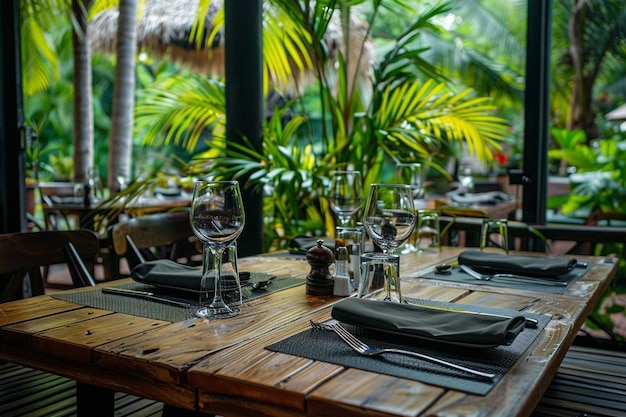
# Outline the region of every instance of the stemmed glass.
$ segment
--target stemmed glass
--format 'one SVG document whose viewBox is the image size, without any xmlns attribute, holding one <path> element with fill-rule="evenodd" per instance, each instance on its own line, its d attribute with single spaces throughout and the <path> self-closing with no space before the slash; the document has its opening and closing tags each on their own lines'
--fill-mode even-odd
<svg viewBox="0 0 626 417">
<path fill-rule="evenodd" d="M 414 203 L 417 208 L 418 201 L 424 197 L 424 191 L 422 175 L 422 165 L 419 163 L 397 163 L 395 169 L 395 182 L 402 184 L 407 184 L 411 187 Z M 404 254 L 419 252 L 416 243 L 417 237 L 415 233 L 413 233 L 401 249 L 401 253 Z"/>
<path fill-rule="evenodd" d="M 201 300 L 197 315 L 204 318 L 223 318 L 234 317 L 240 313 L 240 309 L 229 307 L 222 298 L 221 285 L 221 269 L 224 250 L 241 234 L 245 223 L 245 216 L 239 183 L 235 181 L 208 181 L 200 180 L 195 183 L 191 206 L 190 221 L 193 232 L 203 244 L 203 268 L 201 284 Z M 213 277 L 214 289 L 213 301 L 207 305 L 209 288 L 210 277 Z M 209 266 L 213 265 L 213 271 Z"/>
<path fill-rule="evenodd" d="M 332 176 L 330 190 L 330 202 L 331 208 L 338 216 L 340 226 L 346 226 L 350 225 L 352 217 L 359 211 L 362 199 L 362 190 L 361 175 L 359 171 L 347 170 L 343 171 L 335 171 Z"/>
<path fill-rule="evenodd" d="M 371 184 L 368 199 L 366 205 L 364 219 L 364 226 L 369 236 L 382 250 L 386 254 L 391 254 L 410 237 L 415 227 L 416 219 L 411 186 L 404 184 Z"/>
<path fill-rule="evenodd" d="M 396 181 L 401 184 L 406 184 L 410 185 L 412 190 L 414 199 L 421 199 L 424 195 L 424 191 L 422 175 L 422 165 L 419 163 L 397 163 L 396 166 L 395 173 Z"/>
<path fill-rule="evenodd" d="M 464 191 L 468 193 L 474 193 L 474 187 L 473 170 L 471 164 L 460 164 L 458 168 L 457 175 L 460 184 Z"/>
</svg>

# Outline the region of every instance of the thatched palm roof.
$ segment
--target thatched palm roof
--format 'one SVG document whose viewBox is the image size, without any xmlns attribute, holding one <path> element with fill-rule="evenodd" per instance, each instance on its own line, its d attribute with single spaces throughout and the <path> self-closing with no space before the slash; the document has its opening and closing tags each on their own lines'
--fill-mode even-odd
<svg viewBox="0 0 626 417">
<path fill-rule="evenodd" d="M 138 51 L 146 50 L 158 58 L 167 58 L 186 65 L 199 72 L 216 75 L 224 73 L 224 36 L 220 33 L 213 44 L 199 49 L 189 43 L 189 35 L 194 24 L 198 7 L 198 0 L 147 0 L 137 27 Z M 114 8 L 99 13 L 89 22 L 88 33 L 92 50 L 107 53 L 115 53 L 117 32 L 118 10 Z M 337 22 L 331 22 L 326 35 L 326 41 L 330 58 L 337 58 L 337 53 L 344 45 L 341 27 Z M 374 54 L 373 44 L 369 40 L 366 44 L 366 56 L 360 59 L 361 65 L 358 73 L 367 78 Z M 205 33 L 209 33 L 213 19 L 222 7 L 222 0 L 212 0 L 205 18 Z M 351 26 L 350 35 L 356 43 L 361 44 L 366 35 L 366 27 L 354 17 Z M 358 53 L 359 48 L 351 48 L 351 53 Z M 358 62 L 356 55 L 350 62 Z"/>
<path fill-rule="evenodd" d="M 148 0 L 145 4 L 145 8 L 137 26 L 137 41 L 139 50 L 146 50 L 159 58 L 168 57 L 174 61 L 186 64 L 196 70 L 206 73 L 219 74 L 223 73 L 224 58 L 223 37 L 215 37 L 220 43 L 199 50 L 189 43 L 190 32 L 195 20 L 198 7 L 198 0 Z M 111 54 L 116 53 L 116 42 L 119 12 L 117 8 L 112 8 L 97 14 L 90 22 L 88 26 L 90 43 L 93 50 Z M 207 32 L 213 19 L 222 6 L 222 0 L 212 0 L 205 19 Z"/>
</svg>

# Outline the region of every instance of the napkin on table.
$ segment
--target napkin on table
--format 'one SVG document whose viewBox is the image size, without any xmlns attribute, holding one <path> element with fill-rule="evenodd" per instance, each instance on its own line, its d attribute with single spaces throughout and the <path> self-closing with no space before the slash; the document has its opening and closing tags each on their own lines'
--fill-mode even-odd
<svg viewBox="0 0 626 417">
<path fill-rule="evenodd" d="M 514 197 L 501 191 L 496 191 L 480 193 L 469 193 L 454 191 L 446 194 L 446 197 L 453 203 L 465 205 L 495 205 L 506 202 L 511 201 Z"/>
<path fill-rule="evenodd" d="M 147 284 L 197 292 L 201 291 L 200 285 L 202 273 L 201 269 L 180 264 L 171 260 L 165 259 L 161 259 L 142 263 L 131 270 L 131 277 L 136 281 Z M 231 275 L 226 274 L 222 276 L 223 289 L 237 289 L 237 284 L 234 276 L 231 272 Z M 240 280 L 242 283 L 250 277 L 251 274 L 240 272 Z M 207 284 L 208 288 L 213 289 L 214 285 L 212 281 Z"/>
<path fill-rule="evenodd" d="M 557 278 L 572 271 L 577 263 L 575 259 L 537 257 L 527 256 L 517 256 L 491 252 L 474 250 L 468 250 L 459 254 L 458 259 L 459 264 L 466 265 L 481 273 L 508 273 L 527 276 L 550 278 Z"/>
<path fill-rule="evenodd" d="M 482 346 L 510 345 L 525 326 L 525 319 L 521 314 L 510 317 L 484 314 L 467 313 L 384 301 L 355 298 L 345 298 L 333 306 L 331 316 L 338 321 L 360 327 L 410 336 L 415 336 L 450 343 L 461 343 Z"/>
</svg>

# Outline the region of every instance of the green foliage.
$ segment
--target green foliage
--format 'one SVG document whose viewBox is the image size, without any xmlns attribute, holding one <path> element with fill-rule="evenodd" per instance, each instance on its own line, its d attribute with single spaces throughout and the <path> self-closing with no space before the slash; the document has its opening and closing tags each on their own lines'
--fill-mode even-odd
<svg viewBox="0 0 626 417">
<path fill-rule="evenodd" d="M 587 145 L 583 131 L 568 131 L 561 129 L 552 129 L 553 135 L 561 147 L 548 152 L 548 158 L 565 160 L 571 166 L 575 168 L 575 173 L 570 175 L 570 181 L 572 185 L 572 191 L 562 209 L 564 213 L 572 213 L 582 209 L 591 213 L 597 211 L 608 213 L 626 213 L 626 140 L 618 139 L 606 139 L 597 141 L 596 146 Z"/>
<path fill-rule="evenodd" d="M 382 180 L 386 166 L 402 161 L 421 160 L 448 176 L 440 164 L 466 142 L 471 152 L 487 162 L 509 131 L 505 120 L 492 115 L 495 109 L 488 98 L 475 96 L 469 88 L 458 93 L 451 89 L 443 78 L 437 80 L 437 71 L 421 58 L 424 48 L 414 48 L 422 30 L 433 28 L 432 19 L 449 10 L 445 4 L 428 8 L 420 15 L 388 45 L 386 52 L 378 61 L 366 64 L 368 43 L 362 41 L 368 37 L 351 32 L 350 19 L 358 10 L 351 2 L 329 2 L 328 7 L 322 2 L 293 2 L 286 0 L 274 0 L 271 15 L 290 19 L 289 23 L 283 21 L 283 32 L 264 31 L 264 41 L 272 43 L 271 36 L 288 31 L 289 45 L 298 45 L 297 50 L 286 46 L 280 57 L 276 52 L 265 56 L 267 68 L 280 67 L 284 57 L 296 52 L 302 59 L 298 71 L 311 62 L 313 66 L 306 69 L 315 75 L 316 99 L 297 97 L 282 108 L 274 108 L 272 117 L 265 124 L 262 150 L 258 153 L 245 137 L 240 145 L 224 138 L 224 96 L 222 83 L 191 75 L 159 77 L 137 100 L 137 125 L 145 134 L 144 143 L 154 145 L 181 144 L 197 155 L 184 172 L 199 176 L 209 175 L 227 178 L 247 178 L 245 186 L 263 190 L 265 196 L 267 249 L 278 240 L 301 234 L 333 234 L 334 218 L 325 194 L 332 171 L 349 166 L 362 171 L 366 184 Z M 327 28 L 339 21 L 345 34 L 350 32 L 349 56 L 340 47 L 335 61 L 330 60 Z M 318 136 L 309 136 L 306 130 L 310 104 L 320 113 L 322 128 Z M 368 27 L 374 27 L 378 9 L 400 3 L 390 0 L 374 3 Z M 422 80 L 417 75 L 425 73 L 432 75 Z"/>
</svg>

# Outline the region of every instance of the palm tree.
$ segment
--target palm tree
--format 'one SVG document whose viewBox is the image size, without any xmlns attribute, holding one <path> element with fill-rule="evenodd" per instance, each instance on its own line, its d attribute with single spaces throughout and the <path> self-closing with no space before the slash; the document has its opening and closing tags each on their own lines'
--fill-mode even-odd
<svg viewBox="0 0 626 417">
<path fill-rule="evenodd" d="M 119 190 L 120 185 L 117 177 L 129 178 L 132 143 L 135 84 L 136 34 L 136 24 L 138 5 L 137 0 L 119 0 L 119 12 L 117 42 L 117 59 L 111 128 L 109 147 L 108 179 L 107 183 L 110 191 L 115 192 Z"/>
<path fill-rule="evenodd" d="M 86 38 L 87 11 L 92 0 L 23 0 L 21 4 L 21 17 L 22 55 L 24 76 L 21 78 L 25 81 L 24 90 L 25 95 L 30 96 L 47 89 L 59 76 L 59 58 L 51 40 L 46 34 L 60 31 L 59 25 L 73 21 L 73 30 L 72 34 L 74 66 L 73 135 L 73 153 L 74 157 L 73 174 L 74 181 L 83 181 L 86 173 L 93 167 L 94 145 L 91 64 L 91 57 Z M 66 19 L 58 19 L 59 15 Z"/>
<path fill-rule="evenodd" d="M 624 80 L 623 63 L 626 57 L 626 10 L 622 0 L 579 0 L 574 2 L 559 0 L 555 6 L 555 36 L 568 40 L 567 48 L 562 48 L 556 57 L 560 65 L 554 67 L 558 75 L 555 79 L 559 88 L 567 88 L 565 83 L 570 86 L 570 91 L 568 107 L 559 109 L 569 115 L 566 126 L 570 130 L 580 129 L 586 133 L 588 143 L 600 135 L 596 119 L 597 114 L 596 97 L 609 91 L 598 90 L 604 85 L 611 85 L 609 81 Z"/>
<path fill-rule="evenodd" d="M 74 64 L 73 127 L 73 134 L 74 150 L 73 154 L 74 168 L 74 179 L 78 182 L 83 182 L 93 175 L 94 159 L 94 147 L 93 98 L 91 53 L 87 36 L 88 11 L 91 6 L 92 0 L 72 0 L 72 12 L 76 22 L 76 27 L 72 39 Z"/>
<path fill-rule="evenodd" d="M 379 10 L 388 7 L 404 13 L 401 1 L 381 1 L 360 33 L 348 30 L 358 10 L 351 2 L 332 2 L 329 8 L 319 2 L 294 2 L 287 0 L 275 0 L 267 4 L 266 16 L 281 16 L 280 22 L 290 30 L 267 30 L 267 34 L 289 39 L 318 82 L 318 102 L 328 123 L 319 138 L 302 137 L 302 130 L 307 118 L 294 112 L 304 103 L 277 110 L 266 126 L 263 152 L 256 152 L 250 147 L 225 144 L 221 131 L 224 112 L 216 103 L 220 102 L 221 83 L 196 76 L 161 78 L 138 103 L 137 112 L 140 125 L 148 128 L 144 142 L 154 145 L 185 138 L 188 149 L 193 149 L 206 134 L 205 127 L 211 126 L 211 153 L 198 155 L 197 161 L 188 168 L 201 173 L 209 162 L 211 171 L 230 177 L 250 177 L 248 185 L 269 190 L 273 207 L 267 210 L 273 229 L 269 235 L 291 235 L 312 230 L 324 233 L 331 231 L 333 222 L 325 195 L 325 187 L 330 172 L 338 167 L 350 165 L 364 172 L 368 183 L 380 179 L 386 164 L 395 161 L 415 159 L 425 160 L 444 175 L 448 175 L 438 160 L 467 142 L 472 153 L 485 160 L 491 159 L 491 149 L 496 149 L 508 130 L 504 120 L 490 114 L 495 110 L 488 99 L 474 96 L 470 90 L 454 93 L 438 76 L 437 71 L 426 66 L 420 55 L 423 50 L 413 47 L 423 30 L 432 28 L 432 19 L 450 10 L 445 5 L 435 6 L 425 10 L 397 37 L 392 45 L 367 76 L 355 70 L 368 55 L 370 33 Z M 339 22 L 343 32 L 352 34 L 337 51 L 336 66 L 330 66 L 326 30 L 334 21 Z M 274 58 L 294 55 L 294 48 L 281 55 L 275 49 L 266 55 L 266 67 L 272 67 Z M 289 110 L 293 114 L 286 126 L 280 118 Z M 423 80 L 416 75 L 425 73 L 430 75 Z M 263 44 L 281 45 L 269 40 Z M 300 84 L 292 89 L 299 92 Z"/>
</svg>

